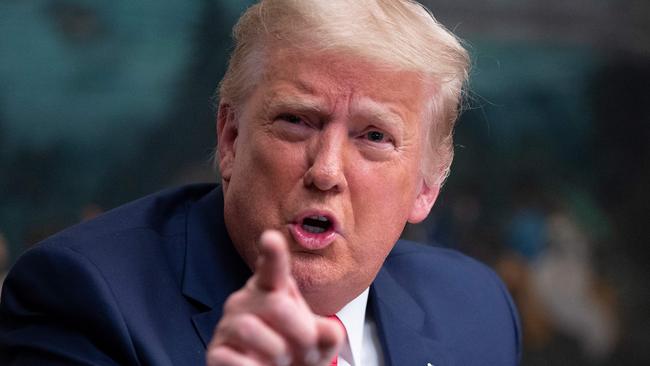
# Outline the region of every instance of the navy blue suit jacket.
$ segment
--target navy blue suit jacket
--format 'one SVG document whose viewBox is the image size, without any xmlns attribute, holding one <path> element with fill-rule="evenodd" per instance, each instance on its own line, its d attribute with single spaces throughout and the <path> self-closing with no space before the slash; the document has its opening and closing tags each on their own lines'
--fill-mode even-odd
<svg viewBox="0 0 650 366">
<path fill-rule="evenodd" d="M 243 285 L 251 273 L 233 248 L 223 223 L 223 200 L 220 186 L 196 185 L 155 194 L 111 211 L 96 219 L 68 229 L 44 241 L 21 257 L 6 278 L 0 309 L 0 365 L 203 365 L 206 346 L 221 315 L 224 300 Z M 486 267 L 456 252 L 400 241 L 394 248 L 371 286 L 369 308 L 376 322 L 386 364 L 400 366 L 490 365 L 505 366 L 517 364 L 520 350 L 520 332 L 515 308 L 501 281 Z"/>
</svg>

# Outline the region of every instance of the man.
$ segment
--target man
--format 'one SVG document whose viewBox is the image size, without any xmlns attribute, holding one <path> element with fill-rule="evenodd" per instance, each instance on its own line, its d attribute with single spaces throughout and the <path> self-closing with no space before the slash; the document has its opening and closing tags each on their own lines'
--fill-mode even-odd
<svg viewBox="0 0 650 366">
<path fill-rule="evenodd" d="M 516 312 L 500 280 L 485 267 L 454 252 L 398 241 L 406 222 L 419 223 L 429 214 L 450 166 L 452 154 L 451 133 L 467 71 L 468 57 L 456 38 L 438 24 L 419 4 L 409 1 L 385 0 L 353 1 L 264 0 L 244 13 L 235 29 L 235 49 L 220 89 L 217 157 L 223 184 L 187 187 L 150 196 L 50 238 L 20 259 L 8 277 L 0 315 L 0 348 L 7 364 L 166 365 L 329 365 L 332 360 L 342 365 L 516 365 L 520 346 Z"/>
</svg>

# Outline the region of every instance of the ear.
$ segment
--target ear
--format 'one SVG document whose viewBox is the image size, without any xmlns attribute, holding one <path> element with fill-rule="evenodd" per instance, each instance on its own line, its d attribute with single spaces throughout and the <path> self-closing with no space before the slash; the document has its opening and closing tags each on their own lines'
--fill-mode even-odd
<svg viewBox="0 0 650 366">
<path fill-rule="evenodd" d="M 221 103 L 219 106 L 217 118 L 217 127 L 218 149 L 219 168 L 222 179 L 225 185 L 229 181 L 232 175 L 232 169 L 236 152 L 236 146 L 238 134 L 238 129 L 236 117 L 232 106 L 226 103 Z"/>
<path fill-rule="evenodd" d="M 440 190 L 440 185 L 436 183 L 435 185 L 430 186 L 423 180 L 420 187 L 420 191 L 417 196 L 410 213 L 408 220 L 409 223 L 416 224 L 422 221 L 427 217 L 437 198 Z"/>
</svg>

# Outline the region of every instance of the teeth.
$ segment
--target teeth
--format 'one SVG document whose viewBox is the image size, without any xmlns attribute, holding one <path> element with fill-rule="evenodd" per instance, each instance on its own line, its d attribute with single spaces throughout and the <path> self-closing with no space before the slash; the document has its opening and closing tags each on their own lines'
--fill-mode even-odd
<svg viewBox="0 0 650 366">
<path fill-rule="evenodd" d="M 310 225 L 304 224 L 303 227 L 305 230 L 306 231 L 312 233 L 320 233 L 325 232 L 325 230 L 324 228 Z"/>
<path fill-rule="evenodd" d="M 317 221 L 325 222 L 329 220 L 325 217 L 323 216 L 319 216 L 313 215 L 315 216 L 311 216 L 308 218 L 315 220 L 319 220 Z"/>
<path fill-rule="evenodd" d="M 331 225 L 328 218 L 324 216 L 318 215 L 311 215 L 313 216 L 306 217 L 303 221 L 302 226 L 304 230 L 310 233 L 322 233 L 328 230 Z"/>
</svg>

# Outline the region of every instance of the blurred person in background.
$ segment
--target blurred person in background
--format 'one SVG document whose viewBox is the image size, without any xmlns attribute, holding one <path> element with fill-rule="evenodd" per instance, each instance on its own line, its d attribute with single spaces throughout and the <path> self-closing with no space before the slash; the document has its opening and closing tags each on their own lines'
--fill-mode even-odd
<svg viewBox="0 0 650 366">
<path fill-rule="evenodd" d="M 513 197 L 514 204 L 512 216 L 505 228 L 507 248 L 495 263 L 496 269 L 508 286 L 520 310 L 528 352 L 527 365 L 547 364 L 550 354 L 557 360 L 575 364 L 604 364 L 614 352 L 619 340 L 619 319 L 617 301 L 617 292 L 598 271 L 593 259 L 598 228 L 588 227 L 576 208 L 570 204 L 571 197 L 553 195 L 551 199 L 548 194 L 532 183 L 520 185 L 520 192 Z M 570 343 L 580 350 L 569 350 L 561 343 Z"/>
</svg>

